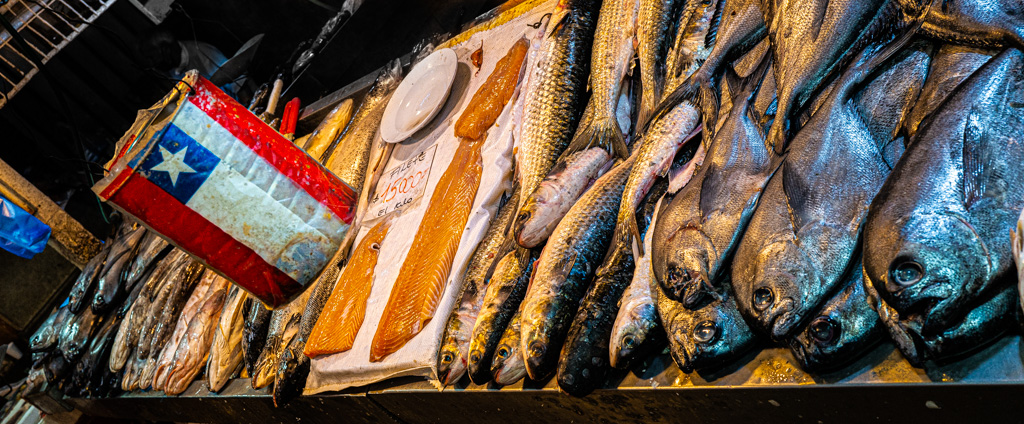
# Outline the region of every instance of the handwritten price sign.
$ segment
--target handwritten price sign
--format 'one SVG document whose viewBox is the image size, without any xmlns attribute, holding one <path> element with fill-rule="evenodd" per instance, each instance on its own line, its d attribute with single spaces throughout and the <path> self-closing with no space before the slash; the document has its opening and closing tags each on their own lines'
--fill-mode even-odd
<svg viewBox="0 0 1024 424">
<path fill-rule="evenodd" d="M 367 211 L 367 220 L 376 220 L 412 204 L 423 196 L 430 172 L 437 146 L 434 145 L 412 158 L 384 172 L 369 203 Z"/>
</svg>

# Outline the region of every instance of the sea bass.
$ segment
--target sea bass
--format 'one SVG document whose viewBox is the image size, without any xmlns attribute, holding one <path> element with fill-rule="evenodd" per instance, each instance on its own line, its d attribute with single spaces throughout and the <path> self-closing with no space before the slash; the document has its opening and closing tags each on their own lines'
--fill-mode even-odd
<svg viewBox="0 0 1024 424">
<path fill-rule="evenodd" d="M 918 49 L 906 49 L 864 90 L 859 89 L 865 79 L 881 68 L 904 43 L 897 43 L 844 73 L 828 98 L 791 142 L 785 162 L 766 188 L 737 249 L 732 269 L 732 281 L 739 308 L 748 318 L 776 341 L 782 341 L 791 336 L 839 287 L 859 242 L 862 222 L 869 206 L 902 152 L 902 143 L 893 139 L 903 116 L 916 99 L 927 73 L 930 52 Z M 851 100 L 858 92 L 863 94 L 860 101 Z M 873 135 L 872 124 L 877 122 L 880 128 Z M 895 150 L 887 148 L 892 142 L 900 145 Z"/>
<path fill-rule="evenodd" d="M 367 302 L 374 279 L 374 271 L 382 244 L 389 230 L 393 220 L 389 216 L 371 228 L 355 248 L 346 266 L 339 276 L 331 294 L 312 330 L 304 347 L 304 354 L 311 358 L 321 355 L 342 352 L 350 349 L 364 320 Z"/>
<path fill-rule="evenodd" d="M 586 100 L 586 83 L 590 71 L 591 53 L 598 10 L 601 2 L 596 0 L 564 0 L 559 2 L 550 19 L 549 29 L 525 90 L 525 103 L 520 137 L 517 148 L 517 165 L 520 185 L 523 195 L 516 210 L 521 209 L 528 195 L 533 193 L 569 144 L 576 129 Z"/>
<path fill-rule="evenodd" d="M 710 145 L 703 164 L 690 181 L 660 212 L 653 234 L 653 246 L 660 246 L 652 254 L 652 265 L 655 276 L 665 295 L 694 308 L 704 296 L 716 291 L 716 286 L 728 273 L 728 262 L 756 206 L 762 190 L 782 160 L 763 145 L 761 115 L 750 106 L 756 95 L 771 61 L 765 57 L 758 69 L 742 83 L 730 84 L 739 93 L 729 117 Z"/>
<path fill-rule="evenodd" d="M 636 159 L 635 154 L 625 161 L 618 164 L 594 184 L 569 211 L 564 219 L 559 223 L 536 263 L 527 294 L 522 314 L 521 346 L 526 358 L 528 372 L 532 379 L 539 380 L 547 377 L 555 371 L 560 351 L 579 303 L 592 279 L 595 271 L 608 249 L 614 230 L 615 217 L 618 211 L 624 185 Z"/>
<path fill-rule="evenodd" d="M 791 351 L 804 369 L 810 372 L 816 372 L 836 369 L 867 353 L 872 346 L 882 341 L 886 332 L 878 315 L 872 308 L 865 290 L 861 263 L 858 257 L 851 265 L 847 275 L 844 279 L 842 291 L 834 295 L 788 342 Z"/>
<path fill-rule="evenodd" d="M 483 384 L 492 378 L 490 373 L 493 355 L 509 323 L 518 310 L 525 294 L 536 256 L 526 249 L 519 247 L 504 256 L 497 264 L 488 286 L 476 321 L 473 329 L 468 351 L 467 366 L 471 380 L 477 384 Z"/>
<path fill-rule="evenodd" d="M 518 206 L 521 191 L 516 185 L 511 195 L 499 209 L 497 214 L 490 224 L 484 238 L 475 250 L 463 276 L 463 287 L 459 306 L 453 310 L 449 318 L 438 355 L 436 372 L 438 379 L 445 387 L 459 380 L 466 373 L 469 347 L 474 325 L 480 312 L 491 276 L 506 247 L 510 247 L 507 238 L 511 224 Z"/>
<path fill-rule="evenodd" d="M 362 188 L 372 145 L 386 106 L 392 94 L 402 80 L 402 67 L 399 59 L 395 59 L 384 66 L 370 91 L 366 94 L 354 115 L 351 122 L 340 137 L 337 137 L 320 158 L 328 169 L 351 187 Z"/>
<path fill-rule="evenodd" d="M 1024 204 L 1024 175 L 1014 171 L 1015 164 L 1024 159 L 1024 149 L 1019 128 L 1024 128 L 1024 78 L 1019 70 L 1024 62 L 1024 54 L 1014 49 L 1008 49 L 991 60 L 962 84 L 922 127 L 872 203 L 864 227 L 864 277 L 874 285 L 883 300 L 905 319 L 917 319 L 922 337 L 940 334 L 962 319 L 979 299 L 1002 291 L 1012 275 L 1009 232 Z"/>
</svg>

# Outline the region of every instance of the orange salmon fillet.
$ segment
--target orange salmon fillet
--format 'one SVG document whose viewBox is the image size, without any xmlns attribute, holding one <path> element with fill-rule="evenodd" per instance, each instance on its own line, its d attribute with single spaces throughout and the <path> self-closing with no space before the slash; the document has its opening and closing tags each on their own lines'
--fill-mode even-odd
<svg viewBox="0 0 1024 424">
<path fill-rule="evenodd" d="M 323 310 L 312 330 L 303 351 L 305 355 L 311 358 L 321 355 L 341 352 L 350 350 L 365 316 L 367 301 L 371 290 L 375 268 L 381 244 L 388 232 L 392 221 L 390 216 L 371 228 L 356 248 L 342 273 Z"/>
<path fill-rule="evenodd" d="M 529 45 L 527 39 L 523 38 L 516 42 L 509 51 L 496 65 L 494 70 L 480 87 L 455 125 L 454 133 L 458 137 L 471 140 L 479 140 L 499 117 L 504 107 L 511 98 L 515 90 Z"/>
</svg>

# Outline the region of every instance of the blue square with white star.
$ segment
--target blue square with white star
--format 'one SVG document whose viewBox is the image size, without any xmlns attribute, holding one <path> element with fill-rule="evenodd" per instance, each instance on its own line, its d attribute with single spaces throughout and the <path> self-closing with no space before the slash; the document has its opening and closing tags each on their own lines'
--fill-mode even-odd
<svg viewBox="0 0 1024 424">
<path fill-rule="evenodd" d="M 184 204 L 188 202 L 198 189 L 206 180 L 219 162 L 219 158 L 176 126 L 172 124 L 166 128 L 155 149 L 149 154 L 138 169 L 140 174 Z"/>
</svg>

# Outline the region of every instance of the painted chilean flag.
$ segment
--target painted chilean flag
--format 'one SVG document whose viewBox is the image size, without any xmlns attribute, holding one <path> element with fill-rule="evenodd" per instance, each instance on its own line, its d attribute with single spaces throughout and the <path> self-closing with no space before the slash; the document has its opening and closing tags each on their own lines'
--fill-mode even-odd
<svg viewBox="0 0 1024 424">
<path fill-rule="evenodd" d="M 314 160 L 208 81 L 196 76 L 191 94 L 181 101 L 171 122 L 150 140 L 127 147 L 128 152 L 114 162 L 111 173 L 93 188 L 96 193 L 258 297 L 273 306 L 282 304 L 302 291 L 304 286 L 313 281 L 338 249 L 352 219 L 355 197 L 353 190 Z"/>
</svg>

